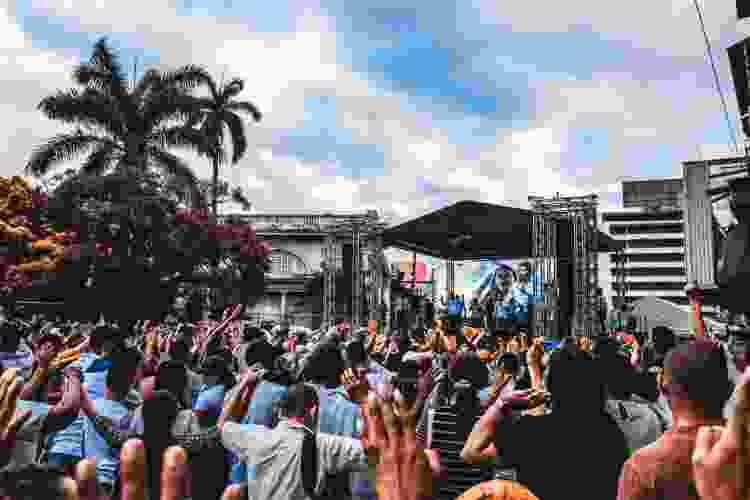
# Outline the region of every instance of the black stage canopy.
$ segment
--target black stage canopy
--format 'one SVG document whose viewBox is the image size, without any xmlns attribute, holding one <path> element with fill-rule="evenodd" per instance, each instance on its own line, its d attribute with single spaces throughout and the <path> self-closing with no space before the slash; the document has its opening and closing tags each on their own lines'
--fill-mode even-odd
<svg viewBox="0 0 750 500">
<path fill-rule="evenodd" d="M 439 258 L 458 260 L 473 260 L 500 257 L 511 259 L 529 258 L 532 254 L 532 223 L 533 211 L 472 201 L 462 201 L 385 230 L 383 234 L 383 244 Z M 607 235 L 599 232 L 599 252 L 613 252 L 619 249 L 621 244 Z"/>
</svg>

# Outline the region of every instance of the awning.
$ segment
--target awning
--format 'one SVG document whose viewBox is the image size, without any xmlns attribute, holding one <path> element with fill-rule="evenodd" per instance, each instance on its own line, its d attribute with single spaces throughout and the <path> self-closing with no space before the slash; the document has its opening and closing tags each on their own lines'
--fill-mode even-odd
<svg viewBox="0 0 750 500">
<path fill-rule="evenodd" d="M 518 259 L 531 257 L 532 251 L 532 231 L 533 211 L 473 201 L 462 201 L 385 230 L 383 234 L 383 244 L 439 258 L 458 260 L 477 260 L 483 258 L 497 258 Z M 603 233 L 599 232 L 599 246 L 595 251 L 602 252 L 613 252 L 620 248 L 622 244 Z"/>
</svg>

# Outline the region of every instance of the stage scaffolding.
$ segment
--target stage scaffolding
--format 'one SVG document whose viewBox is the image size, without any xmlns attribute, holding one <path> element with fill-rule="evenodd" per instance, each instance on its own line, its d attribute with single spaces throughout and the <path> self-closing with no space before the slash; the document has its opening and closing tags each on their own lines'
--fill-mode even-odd
<svg viewBox="0 0 750 500">
<path fill-rule="evenodd" d="M 328 228 L 323 255 L 323 307 L 322 324 L 331 327 L 337 319 L 336 300 L 336 276 L 343 271 L 343 243 L 352 242 L 352 306 L 351 315 L 347 318 L 355 327 L 363 325 L 367 319 L 373 317 L 380 304 L 381 299 L 380 287 L 385 286 L 381 268 L 377 257 L 382 250 L 382 243 L 380 235 L 385 225 L 379 221 L 377 215 L 354 216 Z M 365 315 L 362 307 L 365 300 L 368 311 Z"/>
<path fill-rule="evenodd" d="M 560 197 L 559 195 L 551 198 L 529 197 L 534 213 L 534 223 L 532 229 L 535 274 L 543 276 L 546 289 L 553 287 L 549 294 L 545 289 L 545 306 L 555 298 L 558 285 L 555 275 L 551 280 L 544 274 L 545 268 L 556 267 L 548 261 L 556 261 L 556 235 L 552 218 L 568 218 L 572 222 L 573 242 L 573 287 L 575 297 L 571 333 L 579 335 L 594 336 L 598 327 L 596 316 L 598 301 L 597 291 L 598 283 L 598 240 L 597 219 L 598 197 L 594 195 L 571 197 Z M 542 322 L 541 329 L 547 322 L 551 307 L 543 307 L 536 319 Z"/>
</svg>

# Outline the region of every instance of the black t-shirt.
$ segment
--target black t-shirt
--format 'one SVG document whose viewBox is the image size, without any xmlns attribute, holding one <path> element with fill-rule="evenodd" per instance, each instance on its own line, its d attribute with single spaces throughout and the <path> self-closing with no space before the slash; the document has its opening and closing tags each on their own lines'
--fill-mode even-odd
<svg viewBox="0 0 750 500">
<path fill-rule="evenodd" d="M 526 486 L 535 495 L 544 500 L 566 500 L 583 496 L 588 498 L 607 499 L 616 499 L 618 480 L 622 467 L 628 456 L 628 449 L 624 434 L 613 420 L 605 415 L 583 418 L 579 415 L 553 414 L 541 416 L 527 416 L 515 419 L 504 419 L 498 423 L 495 444 L 503 464 L 516 469 L 518 481 Z"/>
</svg>

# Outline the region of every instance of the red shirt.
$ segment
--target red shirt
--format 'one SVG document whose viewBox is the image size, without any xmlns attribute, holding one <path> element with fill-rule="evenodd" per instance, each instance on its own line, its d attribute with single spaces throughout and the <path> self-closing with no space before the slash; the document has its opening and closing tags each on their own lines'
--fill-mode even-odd
<svg viewBox="0 0 750 500">
<path fill-rule="evenodd" d="M 700 498 L 694 485 L 693 472 L 691 461 L 699 426 L 666 432 L 654 443 L 635 452 L 624 464 L 618 487 L 618 500 L 667 500 L 699 500 Z"/>
</svg>

